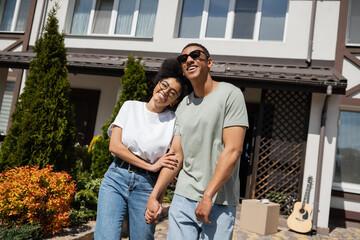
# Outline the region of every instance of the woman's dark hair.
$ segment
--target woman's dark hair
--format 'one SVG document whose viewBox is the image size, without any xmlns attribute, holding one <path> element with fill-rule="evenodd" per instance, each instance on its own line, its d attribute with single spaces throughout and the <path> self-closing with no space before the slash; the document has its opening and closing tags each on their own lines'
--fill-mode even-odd
<svg viewBox="0 0 360 240">
<path fill-rule="evenodd" d="M 155 85 L 159 83 L 159 81 L 161 81 L 168 78 L 173 78 L 180 84 L 181 88 L 181 93 L 179 94 L 177 104 L 174 105 L 169 108 L 172 110 L 176 110 L 177 105 L 181 102 L 183 98 L 191 92 L 194 91 L 190 82 L 183 74 L 182 70 L 181 65 L 176 59 L 177 58 L 167 58 L 169 59 L 165 59 L 160 68 L 158 72 L 155 76 L 154 81 Z"/>
</svg>

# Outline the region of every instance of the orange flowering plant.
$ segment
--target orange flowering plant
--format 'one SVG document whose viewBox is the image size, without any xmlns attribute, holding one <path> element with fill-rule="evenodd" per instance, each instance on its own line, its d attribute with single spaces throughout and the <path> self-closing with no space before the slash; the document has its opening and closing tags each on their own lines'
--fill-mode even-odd
<svg viewBox="0 0 360 240">
<path fill-rule="evenodd" d="M 70 210 L 70 204 L 73 199 L 76 190 L 75 183 L 67 173 L 63 172 L 53 172 L 52 166 L 47 166 L 42 169 L 35 167 L 26 166 L 24 167 L 19 167 L 5 171 L 0 174 L 0 218 L 3 223 L 8 225 L 30 223 L 40 223 L 46 237 L 54 234 L 63 228 L 69 225 L 69 221 L 68 214 Z"/>
</svg>

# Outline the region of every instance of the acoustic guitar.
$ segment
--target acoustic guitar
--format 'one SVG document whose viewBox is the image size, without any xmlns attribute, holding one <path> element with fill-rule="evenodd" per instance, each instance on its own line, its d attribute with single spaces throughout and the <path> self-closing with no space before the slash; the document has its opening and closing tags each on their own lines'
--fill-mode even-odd
<svg viewBox="0 0 360 240">
<path fill-rule="evenodd" d="M 290 229 L 297 232 L 301 233 L 305 233 L 309 232 L 312 228 L 312 223 L 311 219 L 312 207 L 308 204 L 306 203 L 312 182 L 312 178 L 311 175 L 308 179 L 307 187 L 305 193 L 304 197 L 303 202 L 297 202 L 294 204 L 294 208 L 292 213 L 290 215 L 287 220 L 287 224 Z"/>
</svg>

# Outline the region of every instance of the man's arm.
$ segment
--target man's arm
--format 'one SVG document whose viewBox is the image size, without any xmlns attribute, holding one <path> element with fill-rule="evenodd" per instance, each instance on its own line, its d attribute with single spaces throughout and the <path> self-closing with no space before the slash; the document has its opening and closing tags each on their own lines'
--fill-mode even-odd
<svg viewBox="0 0 360 240">
<path fill-rule="evenodd" d="M 240 126 L 234 126 L 232 127 L 228 127 L 223 129 L 223 135 L 224 149 L 221 153 L 213 176 L 209 184 L 206 189 L 200 202 L 195 211 L 196 216 L 198 221 L 202 221 L 208 224 L 211 223 L 208 218 L 212 207 L 212 198 L 224 184 L 225 184 L 232 174 L 236 166 L 243 149 L 243 144 L 244 138 L 246 131 L 246 127 Z"/>
<path fill-rule="evenodd" d="M 159 175 L 156 183 L 150 196 L 148 200 L 147 206 L 147 210 L 145 216 L 147 220 L 147 223 L 153 223 L 157 218 L 159 213 L 160 205 L 160 199 L 162 195 L 166 190 L 171 181 L 176 177 L 182 166 L 183 160 L 183 154 L 181 146 L 181 136 L 174 136 L 170 150 L 172 152 L 175 154 L 175 158 L 178 162 L 177 166 L 172 169 L 166 168 L 162 168 Z"/>
</svg>

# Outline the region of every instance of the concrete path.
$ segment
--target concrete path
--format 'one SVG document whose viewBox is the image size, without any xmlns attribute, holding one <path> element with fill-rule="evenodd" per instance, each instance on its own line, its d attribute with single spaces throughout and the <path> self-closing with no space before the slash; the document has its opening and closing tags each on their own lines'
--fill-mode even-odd
<svg viewBox="0 0 360 240">
<path fill-rule="evenodd" d="M 265 236 L 250 232 L 239 228 L 240 210 L 241 209 L 239 206 L 237 213 L 233 238 L 233 240 L 280 240 L 284 239 L 293 240 L 326 240 L 330 239 L 335 240 L 342 240 L 346 239 L 355 240 L 360 240 L 360 228 L 354 227 L 350 227 L 346 228 L 338 227 L 333 228 L 328 235 L 321 235 L 317 234 L 312 236 L 307 234 L 301 234 L 294 232 L 290 230 L 286 227 L 286 219 L 280 216 L 279 223 L 278 232 L 274 234 L 270 234 Z M 92 221 L 87 224 L 80 227 L 76 229 L 68 229 L 54 237 L 50 239 L 54 240 L 93 240 L 93 235 L 96 222 Z M 164 217 L 156 227 L 155 240 L 165 240 L 167 236 L 168 228 L 168 223 L 167 214 L 165 211 Z M 122 238 L 122 240 L 129 240 L 129 238 Z"/>
<path fill-rule="evenodd" d="M 273 240 L 280 240 L 284 239 L 293 240 L 325 240 L 329 239 L 338 240 L 350 239 L 355 240 L 360 240 L 360 228 L 343 228 L 337 227 L 331 231 L 329 235 L 317 235 L 311 236 L 306 234 L 302 234 L 296 233 L 290 230 L 286 227 L 279 226 L 277 233 L 264 236 L 255 233 L 249 232 L 239 228 L 239 218 L 237 218 L 235 224 L 235 228 L 233 238 L 233 240 L 268 240 L 272 239 Z M 155 238 L 157 240 L 165 240 L 167 235 L 168 227 L 168 222 L 167 218 L 161 222 L 157 225 L 156 229 Z M 123 238 L 124 240 L 129 238 Z"/>
</svg>

